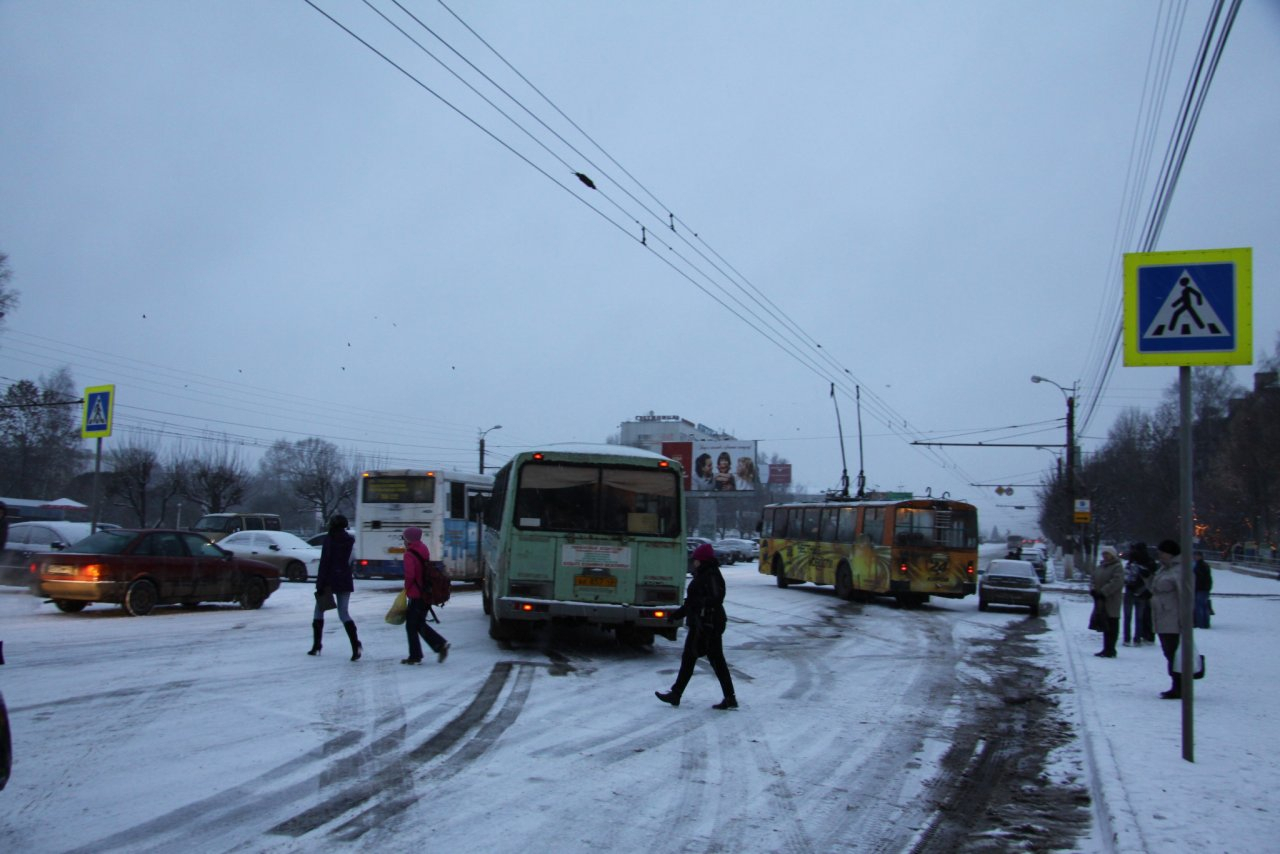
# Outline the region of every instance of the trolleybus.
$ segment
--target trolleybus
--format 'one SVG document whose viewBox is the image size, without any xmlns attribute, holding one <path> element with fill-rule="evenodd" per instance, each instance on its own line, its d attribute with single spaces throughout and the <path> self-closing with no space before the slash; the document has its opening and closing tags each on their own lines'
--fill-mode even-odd
<svg viewBox="0 0 1280 854">
<path fill-rule="evenodd" d="M 482 497 L 491 492 L 493 480 L 491 476 L 437 469 L 401 469 L 363 471 L 356 485 L 354 571 L 356 577 L 403 577 L 403 531 L 412 525 L 421 528 L 432 558 L 453 580 L 479 581 L 481 576 L 479 511 Z"/>
<path fill-rule="evenodd" d="M 645 450 L 613 445 L 565 445 L 518 453 L 496 473 L 493 493 L 485 508 L 483 607 L 490 620 L 490 635 L 499 641 L 525 632 L 536 624 L 557 621 L 584 623 L 614 630 L 623 642 L 650 644 L 657 633 L 674 641 L 677 627 L 665 617 L 682 603 L 687 566 L 682 469 L 676 461 Z"/>
<path fill-rule="evenodd" d="M 775 504 L 763 508 L 759 572 L 774 576 L 779 587 L 806 582 L 834 586 L 838 596 L 845 599 L 875 595 L 895 596 L 901 604 L 921 604 L 933 596 L 959 599 L 976 592 L 978 533 L 977 509 L 972 505 L 954 500 L 927 497 L 898 500 L 830 500 L 818 503 Z"/>
</svg>

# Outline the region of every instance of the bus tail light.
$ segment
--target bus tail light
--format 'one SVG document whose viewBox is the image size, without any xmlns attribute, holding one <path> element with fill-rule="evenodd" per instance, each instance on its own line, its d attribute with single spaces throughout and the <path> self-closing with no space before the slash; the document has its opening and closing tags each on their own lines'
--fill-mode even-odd
<svg viewBox="0 0 1280 854">
<path fill-rule="evenodd" d="M 966 565 L 966 573 L 971 576 L 974 575 L 975 570 L 973 562 L 968 562 Z"/>
<path fill-rule="evenodd" d="M 899 567 L 899 570 L 904 573 L 909 572 L 909 567 L 906 562 L 902 562 Z"/>
<path fill-rule="evenodd" d="M 651 612 L 650 616 L 657 619 L 664 619 L 668 616 L 668 612 L 664 610 L 656 610 Z"/>
</svg>

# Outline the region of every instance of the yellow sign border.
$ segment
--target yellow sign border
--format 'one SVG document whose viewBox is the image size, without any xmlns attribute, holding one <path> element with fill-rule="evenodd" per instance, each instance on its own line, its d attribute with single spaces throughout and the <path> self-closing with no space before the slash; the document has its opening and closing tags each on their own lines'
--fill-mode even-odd
<svg viewBox="0 0 1280 854">
<path fill-rule="evenodd" d="M 1125 366 L 1179 366 L 1252 365 L 1252 248 L 1230 248 L 1225 249 L 1138 253 L 1124 253 L 1124 300 L 1123 329 Z M 1231 350 L 1144 353 L 1139 350 L 1141 331 L 1138 327 L 1138 273 L 1141 268 L 1153 267 L 1206 264 L 1229 263 L 1235 266 L 1234 287 L 1235 330 L 1236 348 Z"/>
<path fill-rule="evenodd" d="M 101 386 L 84 388 L 84 402 L 82 411 L 81 438 L 102 438 L 110 436 L 112 431 L 113 414 L 115 397 L 114 392 L 115 388 L 114 384 Z M 88 427 L 89 409 L 91 395 L 106 392 L 108 396 L 107 417 L 106 426 L 104 430 L 89 431 Z"/>
</svg>

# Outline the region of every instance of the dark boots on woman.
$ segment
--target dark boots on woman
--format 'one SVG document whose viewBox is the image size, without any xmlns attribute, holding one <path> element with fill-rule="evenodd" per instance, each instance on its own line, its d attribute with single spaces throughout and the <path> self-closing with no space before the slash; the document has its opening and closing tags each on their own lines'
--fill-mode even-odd
<svg viewBox="0 0 1280 854">
<path fill-rule="evenodd" d="M 362 655 L 362 644 L 359 640 L 357 634 L 357 628 L 354 621 L 347 621 L 343 624 L 350 641 L 352 650 L 351 662 L 358 661 Z"/>
<path fill-rule="evenodd" d="M 677 708 L 680 704 L 680 695 L 673 691 L 665 692 L 655 692 L 655 696 L 661 701 Z"/>
<path fill-rule="evenodd" d="M 322 649 L 321 637 L 323 626 L 323 620 L 313 620 L 312 624 L 313 630 L 313 645 L 307 654 L 312 656 L 319 655 Z"/>
<path fill-rule="evenodd" d="M 738 704 L 735 696 L 729 696 L 724 698 L 721 702 L 712 706 L 713 709 L 720 710 L 729 710 L 738 708 Z"/>
</svg>

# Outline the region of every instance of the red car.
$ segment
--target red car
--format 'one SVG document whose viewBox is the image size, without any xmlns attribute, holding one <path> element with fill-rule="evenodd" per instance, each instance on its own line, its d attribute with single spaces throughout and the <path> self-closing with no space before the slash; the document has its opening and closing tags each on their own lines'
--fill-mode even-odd
<svg viewBox="0 0 1280 854">
<path fill-rule="evenodd" d="M 94 602 L 120 603 L 133 616 L 144 616 L 160 604 L 179 604 L 190 609 L 203 601 L 237 601 L 244 609 L 257 609 L 280 584 L 279 570 L 267 563 L 236 556 L 216 546 L 199 534 L 176 529 L 103 529 L 61 551 L 41 556 L 31 565 L 35 593 L 52 601 L 62 611 L 75 614 Z"/>
</svg>

